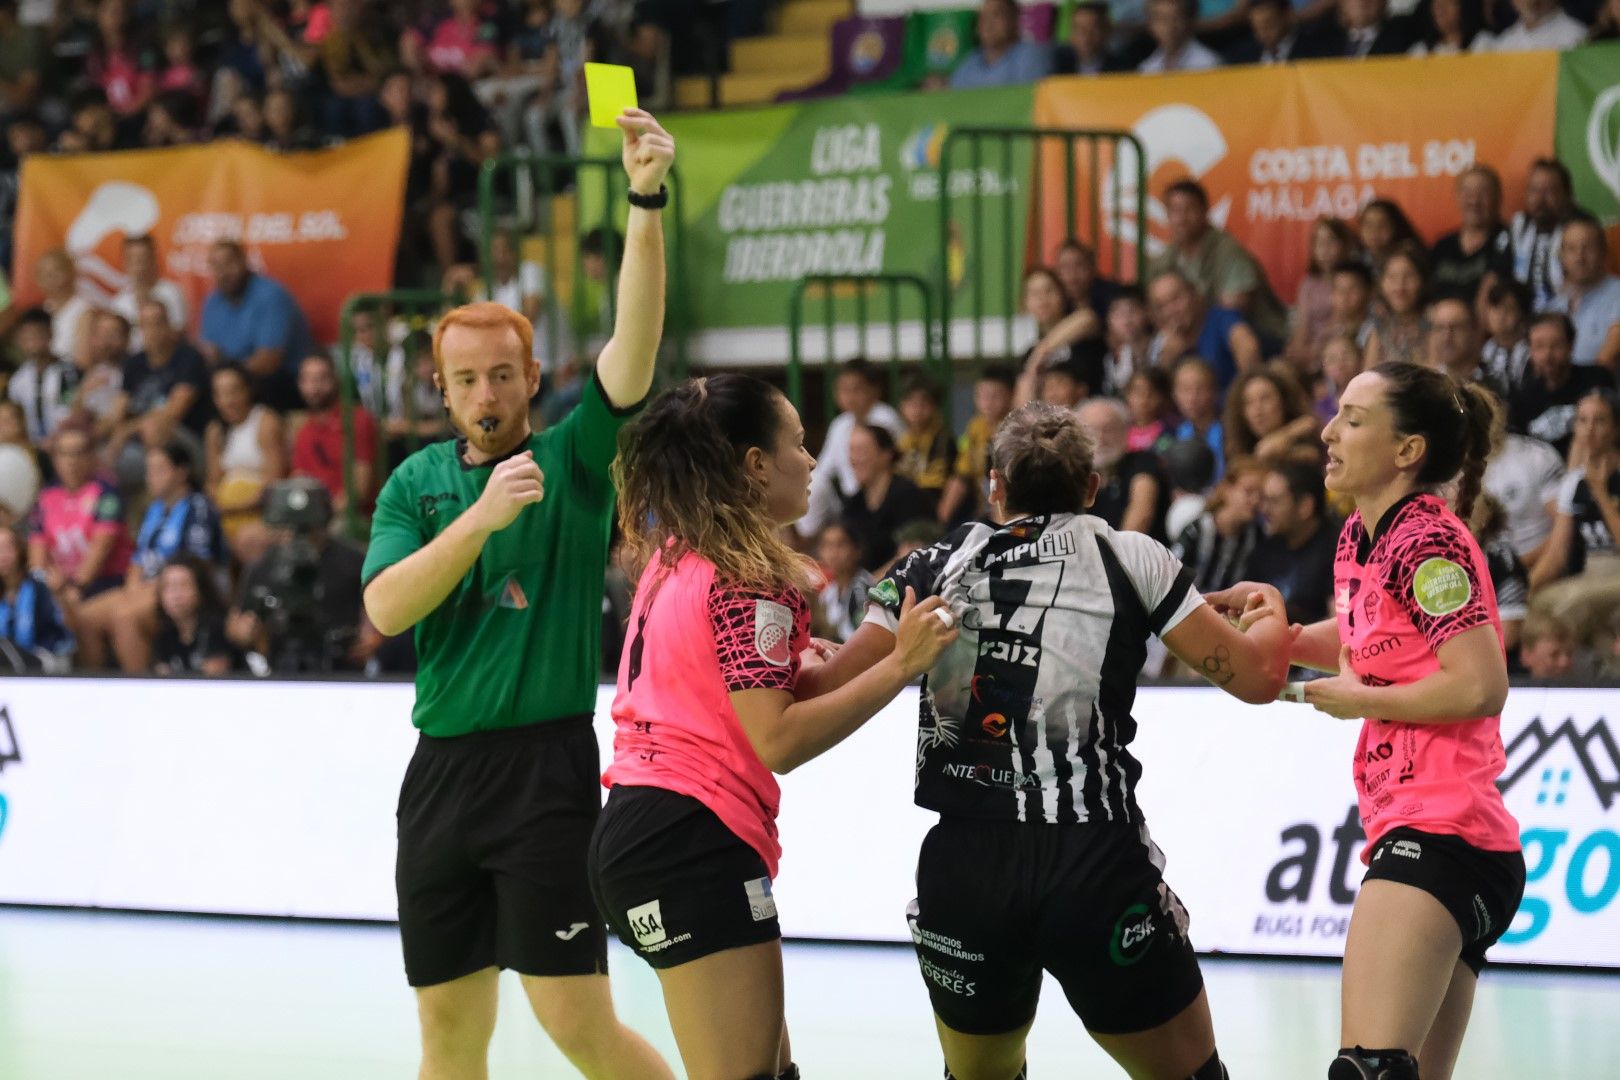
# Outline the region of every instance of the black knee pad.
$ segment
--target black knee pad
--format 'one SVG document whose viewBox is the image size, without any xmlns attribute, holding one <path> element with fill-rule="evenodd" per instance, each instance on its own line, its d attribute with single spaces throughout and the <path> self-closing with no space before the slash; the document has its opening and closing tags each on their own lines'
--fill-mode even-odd
<svg viewBox="0 0 1620 1080">
<path fill-rule="evenodd" d="M 1013 1080 L 1027 1080 L 1027 1061 L 1020 1069 Z M 950 1071 L 947 1065 L 944 1070 L 944 1074 L 945 1080 L 957 1080 Z"/>
<path fill-rule="evenodd" d="M 1371 1050 L 1357 1046 L 1342 1049 L 1328 1071 L 1328 1080 L 1419 1080 L 1418 1062 L 1409 1052 L 1400 1048 Z"/>
<path fill-rule="evenodd" d="M 1224 1065 L 1220 1060 L 1217 1052 L 1210 1057 L 1188 1080 L 1229 1080 L 1229 1075 Z"/>
</svg>

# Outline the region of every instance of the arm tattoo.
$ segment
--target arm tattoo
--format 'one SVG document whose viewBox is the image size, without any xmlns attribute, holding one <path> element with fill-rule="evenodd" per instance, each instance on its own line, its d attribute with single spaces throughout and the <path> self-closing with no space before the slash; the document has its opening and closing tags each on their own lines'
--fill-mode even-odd
<svg viewBox="0 0 1620 1080">
<path fill-rule="evenodd" d="M 1201 673 L 1208 681 L 1217 686 L 1223 687 L 1230 683 L 1235 677 L 1229 650 L 1226 646 L 1217 646 L 1213 652 L 1202 660 L 1200 666 Z"/>
</svg>

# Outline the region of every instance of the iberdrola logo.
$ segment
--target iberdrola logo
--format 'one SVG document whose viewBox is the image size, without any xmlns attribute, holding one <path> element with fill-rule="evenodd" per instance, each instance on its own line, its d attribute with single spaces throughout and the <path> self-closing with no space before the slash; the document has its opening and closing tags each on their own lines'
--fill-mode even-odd
<svg viewBox="0 0 1620 1080">
<path fill-rule="evenodd" d="M 900 160 L 902 167 L 908 171 L 935 169 L 939 166 L 941 151 L 950 127 L 943 122 L 935 121 L 922 124 L 912 131 L 901 141 Z"/>
<path fill-rule="evenodd" d="M 940 165 L 944 145 L 951 128 L 942 121 L 929 121 L 919 125 L 908 133 L 900 142 L 899 159 L 902 169 L 909 173 L 937 170 Z M 959 223 L 952 219 L 948 225 L 946 264 L 949 288 L 954 292 L 965 282 L 967 273 L 967 250 Z M 957 166 L 961 164 L 958 154 Z"/>
<path fill-rule="evenodd" d="M 1605 89 L 1594 101 L 1587 125 L 1587 152 L 1593 173 L 1616 198 L 1620 201 L 1620 84 Z"/>
</svg>

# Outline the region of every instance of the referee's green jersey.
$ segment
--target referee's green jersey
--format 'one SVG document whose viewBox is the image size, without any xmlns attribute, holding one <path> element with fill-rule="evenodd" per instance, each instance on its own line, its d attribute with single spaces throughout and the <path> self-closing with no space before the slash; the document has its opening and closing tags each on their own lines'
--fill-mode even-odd
<svg viewBox="0 0 1620 1080">
<path fill-rule="evenodd" d="M 544 499 L 523 509 L 510 526 L 489 536 L 476 562 L 446 600 L 415 626 L 418 667 L 413 723 L 426 734 L 441 738 L 594 712 L 599 675 L 602 602 L 614 496 L 609 473 L 619 430 L 637 409 L 613 410 L 593 376 L 580 403 L 566 418 L 513 451 L 531 449 L 545 479 Z M 445 441 L 417 451 L 393 472 L 378 498 L 362 576 L 365 583 L 427 544 L 480 496 L 496 462 L 473 467 L 462 462 L 459 441 Z"/>
</svg>

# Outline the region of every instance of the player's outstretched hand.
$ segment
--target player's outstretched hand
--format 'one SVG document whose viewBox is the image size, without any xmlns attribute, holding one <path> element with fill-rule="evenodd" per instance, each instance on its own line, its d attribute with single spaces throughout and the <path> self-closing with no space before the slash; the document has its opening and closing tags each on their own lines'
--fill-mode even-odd
<svg viewBox="0 0 1620 1080">
<path fill-rule="evenodd" d="M 525 506 L 542 501 L 544 492 L 544 478 L 541 470 L 534 460 L 532 450 L 525 451 L 505 460 L 495 466 L 483 492 L 471 510 L 482 527 L 492 532 L 504 529 L 513 522 Z"/>
<path fill-rule="evenodd" d="M 673 164 L 675 155 L 675 143 L 673 138 L 652 115 L 644 110 L 631 108 L 624 110 L 616 120 L 624 135 L 622 158 L 632 191 L 645 195 L 655 195 L 658 191 Z"/>
<path fill-rule="evenodd" d="M 935 596 L 917 604 L 914 590 L 908 586 L 903 602 L 893 654 L 909 677 L 915 677 L 928 671 L 947 647 L 956 640 L 959 631 L 942 598 Z"/>
</svg>

